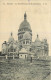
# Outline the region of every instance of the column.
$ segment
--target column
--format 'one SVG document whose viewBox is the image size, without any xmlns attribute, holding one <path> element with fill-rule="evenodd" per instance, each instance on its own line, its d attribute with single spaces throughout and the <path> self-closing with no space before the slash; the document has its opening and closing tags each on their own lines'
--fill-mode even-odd
<svg viewBox="0 0 51 80">
<path fill-rule="evenodd" d="M 26 41 L 25 39 L 25 43 L 26 45 Z"/>
<path fill-rule="evenodd" d="M 14 60 L 14 56 L 13 54 L 13 58 Z"/>
<path fill-rule="evenodd" d="M 6 58 L 7 60 L 7 56 L 6 54 Z"/>
</svg>

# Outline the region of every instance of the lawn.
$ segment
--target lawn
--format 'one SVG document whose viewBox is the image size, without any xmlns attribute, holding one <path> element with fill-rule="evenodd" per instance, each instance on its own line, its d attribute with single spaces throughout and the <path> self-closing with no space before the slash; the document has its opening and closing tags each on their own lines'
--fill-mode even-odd
<svg viewBox="0 0 51 80">
<path fill-rule="evenodd" d="M 12 60 L 14 59 L 9 60 L 3 59 L 5 60 L 0 61 L 0 80 L 50 80 L 50 62 L 49 61 L 41 60 L 33 60 L 32 63 L 29 59 L 28 61 L 23 59 L 16 59 Z"/>
</svg>

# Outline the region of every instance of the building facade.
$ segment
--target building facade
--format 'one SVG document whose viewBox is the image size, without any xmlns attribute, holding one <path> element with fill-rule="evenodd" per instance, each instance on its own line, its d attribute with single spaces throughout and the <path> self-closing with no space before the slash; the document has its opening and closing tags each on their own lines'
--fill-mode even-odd
<svg viewBox="0 0 51 80">
<path fill-rule="evenodd" d="M 39 57 L 44 56 L 48 56 L 48 46 L 47 39 L 45 39 L 41 41 L 40 42 L 39 36 L 37 33 L 37 37 L 35 41 L 33 43 L 32 40 L 32 32 L 31 27 L 28 21 L 27 20 L 27 15 L 25 12 L 24 17 L 24 21 L 22 22 L 21 23 L 18 30 L 18 39 L 16 42 L 13 37 L 13 33 L 11 33 L 10 37 L 7 43 L 6 40 L 2 45 L 2 54 L 5 55 L 9 55 L 7 56 L 11 55 L 9 56 L 14 55 L 16 56 L 20 54 L 19 51 L 20 53 L 21 49 L 23 49 L 24 48 L 27 52 L 26 53 L 26 57 L 29 53 L 33 53 L 34 56 L 41 56 Z M 25 53 L 22 53 L 21 51 L 21 55 L 19 56 L 21 56 L 25 55 Z"/>
<path fill-rule="evenodd" d="M 32 42 L 32 32 L 29 22 L 27 20 L 27 16 L 25 12 L 24 16 L 24 20 L 20 25 L 18 32 L 18 41 L 20 45 L 20 48 L 26 48 L 28 51 L 30 47 Z"/>
</svg>

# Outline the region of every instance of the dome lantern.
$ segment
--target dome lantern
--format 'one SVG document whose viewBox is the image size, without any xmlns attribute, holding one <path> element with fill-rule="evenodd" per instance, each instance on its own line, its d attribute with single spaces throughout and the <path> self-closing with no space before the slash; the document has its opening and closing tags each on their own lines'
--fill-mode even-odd
<svg viewBox="0 0 51 80">
<path fill-rule="evenodd" d="M 27 16 L 26 11 L 24 15 L 24 20 L 26 20 Z"/>
<path fill-rule="evenodd" d="M 37 39 L 39 37 L 38 33 L 37 35 Z"/>
<path fill-rule="evenodd" d="M 11 33 L 11 37 L 13 35 L 12 31 Z"/>
</svg>

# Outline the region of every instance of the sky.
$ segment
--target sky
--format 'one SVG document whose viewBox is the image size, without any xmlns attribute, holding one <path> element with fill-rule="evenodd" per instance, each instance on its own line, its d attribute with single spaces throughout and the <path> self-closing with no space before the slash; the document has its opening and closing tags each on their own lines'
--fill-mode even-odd
<svg viewBox="0 0 51 80">
<path fill-rule="evenodd" d="M 17 40 L 18 40 L 18 36 L 17 33 L 18 35 L 18 30 L 21 23 L 24 19 L 24 15 L 25 11 L 27 15 L 27 20 L 30 24 L 32 31 L 32 35 L 33 33 L 32 37 L 32 41 L 34 42 L 38 33 L 39 37 L 39 38 L 42 42 L 43 39 L 47 39 L 47 41 L 49 45 L 49 54 L 51 57 L 51 15 L 50 17 L 51 11 L 51 4 L 50 0 L 42 0 L 44 1 L 40 0 L 35 0 L 37 1 L 33 0 L 35 1 L 31 0 L 29 1 L 25 0 L 27 1 L 23 0 L 19 1 L 21 0 L 14 0 L 16 1 L 12 0 L 11 1 L 9 0 L 2 0 L 4 1 L 0 1 L 0 52 L 2 49 L 2 44 L 4 41 L 8 41 L 8 40 L 10 36 L 11 31 L 13 34 L 14 39 Z"/>
</svg>

